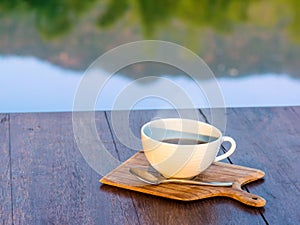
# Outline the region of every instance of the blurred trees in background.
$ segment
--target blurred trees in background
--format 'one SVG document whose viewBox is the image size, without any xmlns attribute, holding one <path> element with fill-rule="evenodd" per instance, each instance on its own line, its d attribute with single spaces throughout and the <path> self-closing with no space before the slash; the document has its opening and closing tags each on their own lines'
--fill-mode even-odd
<svg viewBox="0 0 300 225">
<path fill-rule="evenodd" d="M 33 55 L 70 68 L 83 69 L 97 57 L 107 50 L 120 44 L 132 41 L 146 39 L 157 39 L 175 42 L 190 48 L 206 60 L 209 65 L 215 68 L 215 72 L 227 73 L 230 68 L 238 68 L 241 73 L 269 71 L 270 72 L 285 72 L 285 69 L 280 68 L 280 62 L 286 65 L 294 65 L 295 55 L 299 55 L 300 31 L 300 0 L 294 0 L 164 0 L 91 0 L 87 1 L 77 0 L 53 0 L 49 1 L 31 0 L 1 0 L 0 5 L 0 54 L 18 54 Z M 240 62 L 242 55 L 244 62 Z M 263 65 L 260 61 L 264 61 Z"/>
</svg>

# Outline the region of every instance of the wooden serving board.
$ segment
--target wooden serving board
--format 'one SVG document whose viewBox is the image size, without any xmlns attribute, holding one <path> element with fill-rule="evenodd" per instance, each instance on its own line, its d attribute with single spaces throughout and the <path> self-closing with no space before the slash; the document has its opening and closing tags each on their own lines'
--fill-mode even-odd
<svg viewBox="0 0 300 225">
<path fill-rule="evenodd" d="M 241 189 L 241 186 L 264 177 L 264 172 L 256 169 L 225 163 L 218 162 L 214 163 L 206 170 L 193 179 L 205 181 L 222 181 L 227 182 L 234 181 L 234 184 L 230 187 L 218 187 L 184 184 L 168 183 L 157 185 L 149 185 L 139 180 L 129 172 L 129 168 L 134 167 L 142 168 L 146 170 L 150 168 L 148 161 L 147 161 L 143 152 L 138 152 L 118 167 L 109 173 L 99 181 L 105 184 L 127 189 L 153 195 L 184 201 L 190 201 L 219 196 L 229 197 L 237 200 L 245 204 L 256 207 L 263 207 L 266 203 L 265 199 L 259 196 L 252 194 Z"/>
</svg>

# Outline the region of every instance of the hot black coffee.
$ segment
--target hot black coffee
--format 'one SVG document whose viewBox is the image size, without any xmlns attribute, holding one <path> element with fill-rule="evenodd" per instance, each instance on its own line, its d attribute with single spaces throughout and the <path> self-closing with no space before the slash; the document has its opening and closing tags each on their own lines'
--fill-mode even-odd
<svg viewBox="0 0 300 225">
<path fill-rule="evenodd" d="M 194 139 L 178 138 L 169 138 L 171 139 L 167 139 L 161 140 L 161 142 L 173 144 L 184 145 L 194 145 L 203 144 L 207 143 L 207 142 L 200 140 Z"/>
</svg>

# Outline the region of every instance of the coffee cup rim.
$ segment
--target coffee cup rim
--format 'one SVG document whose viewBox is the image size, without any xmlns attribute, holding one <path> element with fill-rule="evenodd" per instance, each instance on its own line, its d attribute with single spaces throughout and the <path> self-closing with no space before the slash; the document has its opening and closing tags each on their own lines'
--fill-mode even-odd
<svg viewBox="0 0 300 225">
<path fill-rule="evenodd" d="M 150 136 L 145 133 L 145 128 L 151 124 L 157 121 L 162 121 L 160 120 L 166 121 L 177 120 L 186 121 L 198 123 L 198 124 L 208 126 L 217 131 L 218 135 L 216 138 L 216 140 L 210 141 L 206 143 L 191 145 L 186 145 L 182 144 L 181 146 L 190 146 L 203 145 L 207 145 L 211 143 L 219 141 L 222 136 L 223 136 L 220 130 L 216 127 L 208 123 L 200 121 L 190 119 L 178 118 L 161 118 L 163 119 L 158 119 L 150 121 L 144 124 L 141 128 L 141 133 L 145 136 L 153 141 L 167 145 L 179 146 L 178 145 L 178 144 L 162 142 L 163 141 L 154 138 Z"/>
</svg>

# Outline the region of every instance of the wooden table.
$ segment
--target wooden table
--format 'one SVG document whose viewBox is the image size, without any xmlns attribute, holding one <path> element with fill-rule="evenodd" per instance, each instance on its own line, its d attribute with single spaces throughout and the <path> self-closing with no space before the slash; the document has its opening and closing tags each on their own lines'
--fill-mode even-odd
<svg viewBox="0 0 300 225">
<path fill-rule="evenodd" d="M 300 107 L 276 107 L 272 108 L 237 108 L 227 109 L 227 122 L 226 135 L 234 137 L 238 145 L 236 151 L 230 158 L 230 163 L 264 170 L 266 174 L 264 179 L 248 184 L 245 188 L 250 192 L 262 196 L 268 201 L 264 208 L 252 208 L 230 198 L 220 197 L 189 202 L 183 202 L 157 197 L 101 184 L 97 181 L 101 178 L 86 162 L 79 151 L 74 138 L 72 124 L 72 113 L 40 113 L 0 114 L 0 224 L 142 224 L 273 224 L 300 224 L 300 212 L 299 208 L 300 196 Z M 111 128 L 110 112 L 97 112 L 95 119 L 100 137 L 112 154 L 122 162 L 137 152 L 125 147 L 117 138 Z M 144 111 L 132 111 L 129 118 L 132 132 L 138 137 L 141 125 L 151 119 L 155 114 L 155 110 Z M 207 110 L 198 110 L 205 122 Z M 166 117 L 174 115 L 173 111 L 165 110 Z M 120 120 L 124 119 L 125 112 L 119 111 Z"/>
</svg>

